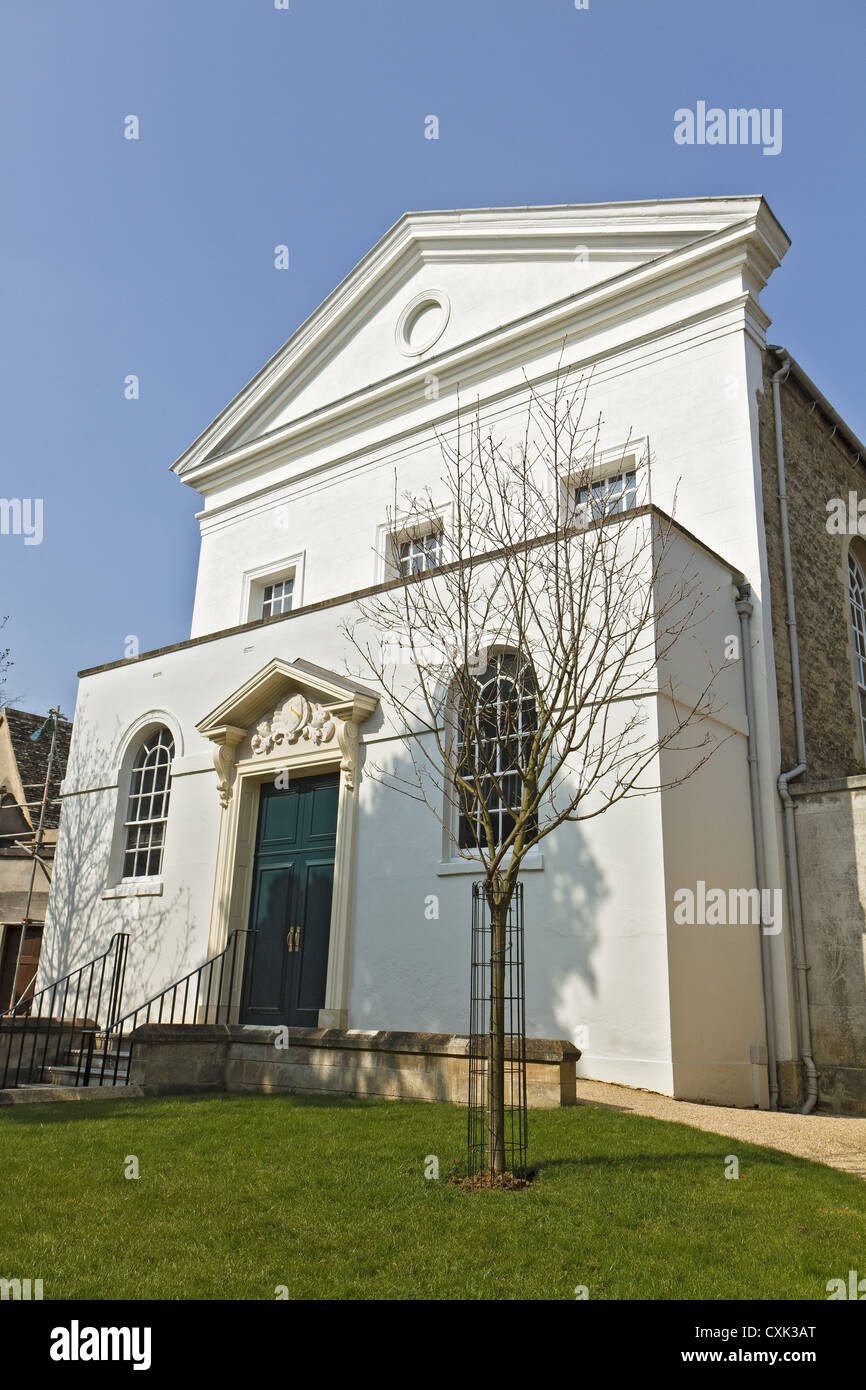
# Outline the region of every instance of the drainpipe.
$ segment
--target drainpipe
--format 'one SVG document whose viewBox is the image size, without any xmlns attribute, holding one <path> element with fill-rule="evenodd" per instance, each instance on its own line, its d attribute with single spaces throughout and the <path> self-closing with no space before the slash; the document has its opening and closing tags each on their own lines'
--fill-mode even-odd
<svg viewBox="0 0 866 1390">
<path fill-rule="evenodd" d="M 791 361 L 786 355 L 772 379 L 778 488 L 786 598 L 786 613 L 791 661 L 797 764 L 778 776 L 777 787 L 783 808 L 783 835 L 788 886 L 795 974 L 794 979 L 801 1058 L 806 1075 L 807 1097 L 800 1113 L 809 1114 L 815 1108 L 818 1095 L 818 1075 L 812 1055 L 808 997 L 808 967 L 806 963 L 794 807 L 788 784 L 807 770 L 797 629 L 790 542 L 783 440 L 780 386 L 791 370 Z"/>
<path fill-rule="evenodd" d="M 738 596 L 735 604 L 739 618 L 744 667 L 744 678 L 747 724 L 747 753 L 756 877 L 762 905 L 766 886 L 765 850 L 759 785 L 753 672 L 751 650 L 750 621 L 754 610 L 751 600 L 751 586 L 745 583 L 738 586 Z M 770 1110 L 777 1110 L 779 1097 L 772 972 L 769 937 L 763 930 L 763 913 L 759 913 L 762 982 L 765 1020 Z"/>
</svg>

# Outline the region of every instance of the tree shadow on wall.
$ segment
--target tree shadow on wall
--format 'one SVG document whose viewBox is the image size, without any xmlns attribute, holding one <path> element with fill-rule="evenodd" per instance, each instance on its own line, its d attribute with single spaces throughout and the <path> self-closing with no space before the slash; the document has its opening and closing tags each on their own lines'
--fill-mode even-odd
<svg viewBox="0 0 866 1390">
<path fill-rule="evenodd" d="M 127 788 L 114 786 L 116 750 L 123 732 L 117 720 L 111 733 L 98 734 L 88 726 L 86 708 L 75 727 L 67 778 L 77 790 L 63 798 L 49 904 L 36 988 L 40 989 L 84 965 L 107 950 L 114 932 L 128 932 L 129 944 L 123 1005 L 125 1011 L 200 963 L 192 958 L 189 942 L 194 941 L 196 924 L 191 911 L 189 885 L 181 885 L 168 900 L 158 896 L 106 899 L 102 896 L 111 884 L 111 859 L 118 819 L 124 812 L 118 799 L 126 800 Z M 171 836 L 171 805 L 166 840 Z"/>
<path fill-rule="evenodd" d="M 374 1029 L 401 1029 L 469 1033 L 469 1013 L 472 904 L 471 884 L 483 873 L 440 877 L 436 870 L 442 855 L 442 830 L 433 813 L 395 788 L 365 774 L 362 762 L 356 855 L 352 957 L 353 997 L 362 1001 L 353 1008 L 352 1026 Z M 575 1039 L 566 1021 L 581 1011 L 574 999 L 599 993 L 594 958 L 600 943 L 599 914 L 611 890 L 581 826 L 565 823 L 540 843 L 546 867 L 521 875 L 525 890 L 526 1035 Z M 390 756 L 396 777 L 410 775 L 410 758 L 395 739 Z M 439 918 L 425 919 L 425 902 L 436 901 Z M 399 826 L 399 832 L 386 839 L 382 826 Z M 372 745 L 371 758 L 375 763 L 381 745 Z M 433 939 L 445 935 L 447 949 Z M 418 979 L 423 977 L 426 988 L 419 992 Z"/>
</svg>

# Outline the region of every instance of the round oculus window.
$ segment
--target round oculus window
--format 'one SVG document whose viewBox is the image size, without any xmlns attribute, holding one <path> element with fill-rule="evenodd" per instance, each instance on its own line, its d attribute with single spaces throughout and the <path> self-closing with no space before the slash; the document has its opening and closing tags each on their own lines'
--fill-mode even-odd
<svg viewBox="0 0 866 1390">
<path fill-rule="evenodd" d="M 450 303 L 446 295 L 437 291 L 426 291 L 412 300 L 404 309 L 399 318 L 396 329 L 396 342 L 400 351 L 406 356 L 417 356 L 428 350 L 439 340 L 447 325 L 450 314 Z"/>
</svg>

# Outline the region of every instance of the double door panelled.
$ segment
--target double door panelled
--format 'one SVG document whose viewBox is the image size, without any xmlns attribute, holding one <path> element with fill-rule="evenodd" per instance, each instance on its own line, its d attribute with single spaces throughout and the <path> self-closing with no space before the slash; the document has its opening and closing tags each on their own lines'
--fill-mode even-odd
<svg viewBox="0 0 866 1390">
<path fill-rule="evenodd" d="M 261 788 L 249 927 L 256 933 L 248 938 L 242 1021 L 248 1024 L 318 1026 L 318 1011 L 324 1007 L 329 947 L 339 785 L 339 773 L 329 773 L 295 780 L 285 790 L 266 784 Z"/>
</svg>

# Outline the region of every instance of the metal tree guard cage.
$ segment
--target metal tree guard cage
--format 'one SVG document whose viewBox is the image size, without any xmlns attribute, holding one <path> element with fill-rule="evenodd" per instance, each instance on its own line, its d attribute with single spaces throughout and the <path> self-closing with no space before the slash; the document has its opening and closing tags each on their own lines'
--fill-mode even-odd
<svg viewBox="0 0 866 1390">
<path fill-rule="evenodd" d="M 472 932 L 469 1061 L 468 1140 L 468 1169 L 470 1177 L 487 1172 L 491 1167 L 488 1130 L 489 1062 L 492 1050 L 491 1021 L 492 948 L 490 914 L 482 882 L 472 884 Z M 527 1161 L 527 1114 L 523 886 L 518 883 L 509 908 L 505 936 L 504 1053 L 505 1168 L 516 1177 L 525 1177 Z"/>
</svg>

